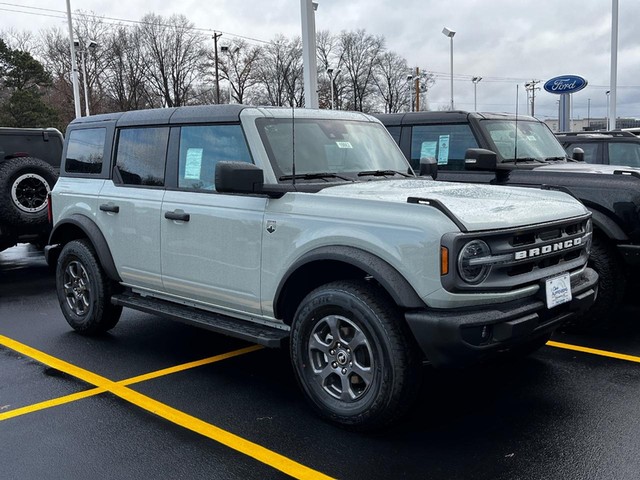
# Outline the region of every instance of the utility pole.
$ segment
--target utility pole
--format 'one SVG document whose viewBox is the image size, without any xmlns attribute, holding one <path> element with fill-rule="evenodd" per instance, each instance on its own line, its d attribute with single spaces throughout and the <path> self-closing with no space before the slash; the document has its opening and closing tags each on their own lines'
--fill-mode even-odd
<svg viewBox="0 0 640 480">
<path fill-rule="evenodd" d="M 218 54 L 218 39 L 223 35 L 220 33 L 214 32 L 213 38 L 214 42 L 214 51 L 215 73 L 215 92 L 216 104 L 220 104 L 220 98 L 219 77 Z"/>
<path fill-rule="evenodd" d="M 542 81 L 533 79 L 525 84 L 525 88 L 528 93 L 530 93 L 531 97 L 531 116 L 535 116 L 535 94 L 536 90 L 540 90 L 540 87 L 536 86 Z"/>
</svg>

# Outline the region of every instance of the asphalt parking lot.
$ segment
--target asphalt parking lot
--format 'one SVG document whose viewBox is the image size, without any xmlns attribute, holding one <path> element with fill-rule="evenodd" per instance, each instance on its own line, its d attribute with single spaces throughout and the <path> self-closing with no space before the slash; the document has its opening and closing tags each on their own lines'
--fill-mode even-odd
<svg viewBox="0 0 640 480">
<path fill-rule="evenodd" d="M 95 339 L 74 334 L 61 315 L 54 289 L 54 278 L 39 252 L 22 245 L 0 253 L 0 477 L 4 479 L 143 479 L 266 479 L 289 478 L 394 479 L 639 479 L 640 471 L 640 300 L 628 298 L 614 328 L 595 334 L 556 334 L 550 343 L 528 359 L 516 362 L 486 365 L 460 371 L 434 371 L 425 367 L 423 387 L 411 413 L 391 430 L 374 434 L 358 434 L 339 429 L 317 418 L 306 405 L 292 375 L 287 352 L 270 350 L 127 309 L 117 327 L 109 334 Z"/>
</svg>

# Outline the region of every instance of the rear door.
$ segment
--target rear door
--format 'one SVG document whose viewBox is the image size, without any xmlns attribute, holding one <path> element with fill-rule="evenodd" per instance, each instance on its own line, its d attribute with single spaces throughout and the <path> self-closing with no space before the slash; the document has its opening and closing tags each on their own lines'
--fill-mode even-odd
<svg viewBox="0 0 640 480">
<path fill-rule="evenodd" d="M 159 127 L 142 127 L 122 128 L 117 133 L 113 174 L 113 179 L 106 181 L 100 193 L 96 220 L 109 245 L 117 269 L 124 283 L 134 286 L 155 290 L 162 290 L 160 254 L 160 224 L 162 201 L 165 193 L 164 182 L 166 155 L 168 144 L 169 127 L 164 126 Z"/>
</svg>

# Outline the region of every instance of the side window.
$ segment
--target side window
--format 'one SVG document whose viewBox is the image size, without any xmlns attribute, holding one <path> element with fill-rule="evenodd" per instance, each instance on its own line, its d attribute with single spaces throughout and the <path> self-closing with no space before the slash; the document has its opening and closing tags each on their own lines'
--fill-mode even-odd
<svg viewBox="0 0 640 480">
<path fill-rule="evenodd" d="M 123 184 L 127 185 L 164 186 L 165 163 L 167 150 L 169 131 L 169 127 L 148 127 L 146 128 L 127 128 L 119 131 L 116 155 L 116 167 Z"/>
<path fill-rule="evenodd" d="M 102 170 L 106 131 L 106 128 L 93 128 L 89 129 L 80 129 L 71 131 L 68 136 L 66 156 L 64 170 L 67 173 L 82 174 L 100 174 Z"/>
<path fill-rule="evenodd" d="M 215 190 L 215 166 L 220 161 L 236 161 L 252 163 L 252 159 L 242 130 L 240 125 L 206 125 L 202 126 L 185 126 L 180 129 L 180 145 L 178 187 L 186 189 L 209 190 Z"/>
<path fill-rule="evenodd" d="M 598 150 L 599 142 L 593 142 L 591 143 L 573 143 L 566 146 L 565 150 L 570 158 L 572 158 L 574 148 L 581 148 L 584 152 L 584 162 L 592 164 L 601 163 L 598 159 Z"/>
<path fill-rule="evenodd" d="M 412 130 L 411 165 L 414 169 L 419 168 L 420 159 L 424 157 L 431 157 L 436 159 L 440 170 L 464 170 L 464 158 L 467 148 L 478 148 L 478 144 L 468 124 L 448 124 L 446 125 L 424 125 L 414 126 Z"/>
<path fill-rule="evenodd" d="M 634 167 L 640 167 L 640 143 L 608 143 L 609 163 L 612 165 L 618 165 Z"/>
</svg>

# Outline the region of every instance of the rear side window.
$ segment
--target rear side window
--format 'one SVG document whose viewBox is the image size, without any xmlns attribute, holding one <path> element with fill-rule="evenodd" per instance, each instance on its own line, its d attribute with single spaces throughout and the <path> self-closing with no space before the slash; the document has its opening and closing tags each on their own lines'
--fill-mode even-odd
<svg viewBox="0 0 640 480">
<path fill-rule="evenodd" d="M 419 125 L 412 128 L 411 166 L 415 169 L 419 169 L 420 159 L 426 157 L 436 158 L 439 169 L 448 170 L 464 170 L 464 158 L 467 148 L 478 148 L 478 144 L 468 124 L 449 124 L 447 125 Z"/>
<path fill-rule="evenodd" d="M 221 161 L 232 161 L 252 163 L 252 159 L 248 149 L 244 135 L 240 125 L 205 125 L 203 126 L 186 126 L 181 128 L 180 135 L 179 176 L 178 184 L 179 188 L 202 190 L 214 190 L 216 164 Z"/>
<path fill-rule="evenodd" d="M 640 167 L 640 143 L 608 143 L 609 164 L 613 165 L 617 165 L 635 167 Z"/>
<path fill-rule="evenodd" d="M 127 185 L 154 186 L 164 186 L 165 165 L 169 134 L 169 127 L 148 127 L 146 128 L 129 128 L 120 130 L 118 140 L 116 154 L 116 177 L 119 176 L 122 184 Z"/>
<path fill-rule="evenodd" d="M 67 173 L 86 174 L 100 174 L 102 170 L 106 131 L 106 128 L 94 128 L 90 129 L 84 129 L 74 130 L 69 133 L 67 144 L 67 148 L 65 164 L 65 170 Z"/>
</svg>

